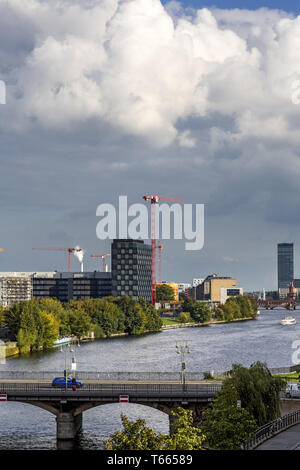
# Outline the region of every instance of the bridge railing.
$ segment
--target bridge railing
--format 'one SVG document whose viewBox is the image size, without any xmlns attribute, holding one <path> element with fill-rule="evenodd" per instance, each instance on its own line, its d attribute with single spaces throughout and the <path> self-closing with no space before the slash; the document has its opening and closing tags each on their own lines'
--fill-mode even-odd
<svg viewBox="0 0 300 470">
<path fill-rule="evenodd" d="M 82 388 L 78 388 L 76 392 L 69 388 L 66 390 L 74 396 L 87 395 L 94 392 L 107 396 L 125 393 L 130 395 L 132 393 L 141 394 L 145 396 L 153 396 L 165 393 L 169 398 L 177 394 L 181 396 L 192 394 L 194 396 L 201 396 L 206 397 L 214 395 L 220 390 L 221 386 L 220 384 L 213 385 L 197 384 L 186 384 L 184 387 L 183 384 L 172 384 L 160 383 L 156 384 L 142 383 L 131 384 L 113 383 L 107 384 L 99 383 L 89 384 L 84 384 Z M 25 392 L 34 392 L 46 394 L 48 395 L 66 392 L 64 388 L 59 388 L 51 387 L 51 383 L 40 383 L 30 382 L 32 383 L 20 382 L 16 383 L 11 382 L 7 383 L 0 383 L 0 392 L 14 395 Z"/>
<path fill-rule="evenodd" d="M 287 414 L 269 423 L 268 423 L 256 430 L 252 440 L 244 444 L 244 450 L 251 450 L 253 449 L 265 441 L 269 439 L 278 433 L 291 426 L 300 422 L 300 410 Z"/>
<path fill-rule="evenodd" d="M 94 371 L 76 371 L 76 377 L 83 380 L 108 381 L 147 381 L 170 382 L 181 382 L 182 378 L 180 372 L 116 372 Z M 47 381 L 63 375 L 62 371 L 14 371 L 0 370 L 0 380 L 28 380 Z M 206 372 L 186 372 L 184 380 L 192 382 L 201 381 L 207 377 L 212 376 L 215 378 L 222 378 L 227 376 L 227 372 L 221 371 L 210 371 Z"/>
</svg>

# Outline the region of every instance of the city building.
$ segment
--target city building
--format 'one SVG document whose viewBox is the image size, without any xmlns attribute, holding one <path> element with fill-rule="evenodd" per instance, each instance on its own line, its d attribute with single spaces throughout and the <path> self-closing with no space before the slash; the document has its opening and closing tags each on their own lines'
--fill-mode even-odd
<svg viewBox="0 0 300 470">
<path fill-rule="evenodd" d="M 284 298 L 288 295 L 289 289 L 290 284 L 294 281 L 294 250 L 293 243 L 279 243 L 277 246 L 277 261 L 278 283 L 278 292 L 279 298 Z"/>
<path fill-rule="evenodd" d="M 0 304 L 5 307 L 8 307 L 17 302 L 23 301 L 30 300 L 32 296 L 32 286 L 31 279 L 28 273 L 16 272 L 2 272 L 0 275 Z"/>
<path fill-rule="evenodd" d="M 112 242 L 112 254 L 111 258 L 112 268 L 112 295 L 117 297 L 127 295 L 137 298 L 142 297 L 148 302 L 152 302 L 152 278 L 151 263 L 152 259 L 151 254 L 151 246 L 146 244 L 143 240 L 117 239 Z"/>
<path fill-rule="evenodd" d="M 231 288 L 225 287 L 221 287 L 220 290 L 220 303 L 225 303 L 228 298 L 231 297 L 239 295 L 243 295 L 243 288 L 239 287 L 229 287 Z"/>
<path fill-rule="evenodd" d="M 236 288 L 236 280 L 231 277 L 227 276 L 223 276 L 219 274 L 213 274 L 208 276 L 204 279 L 203 283 L 196 287 L 196 300 L 204 300 L 214 302 L 221 302 L 221 288 Z"/>
<path fill-rule="evenodd" d="M 32 273 L 31 277 L 32 281 L 33 297 L 38 298 L 52 297 L 56 298 L 62 302 L 67 302 L 72 299 L 76 300 L 92 298 L 100 298 L 112 295 L 112 284 L 111 273 L 93 271 L 95 272 L 59 272 L 37 273 Z"/>
<path fill-rule="evenodd" d="M 56 298 L 62 302 L 67 302 L 72 299 L 76 299 L 99 298 L 112 295 L 112 288 L 111 273 L 94 272 L 83 272 L 77 273 L 61 272 L 28 272 L 0 273 L 0 303 L 4 306 L 9 306 L 16 302 L 24 301 L 33 298 L 41 299 L 49 297 Z"/>
<path fill-rule="evenodd" d="M 193 278 L 192 287 L 197 287 L 197 286 L 202 284 L 204 280 L 204 278 Z"/>
<path fill-rule="evenodd" d="M 193 286 L 189 283 L 178 283 L 178 295 L 182 294 L 186 295 L 188 290 L 188 293 L 191 288 Z"/>
</svg>

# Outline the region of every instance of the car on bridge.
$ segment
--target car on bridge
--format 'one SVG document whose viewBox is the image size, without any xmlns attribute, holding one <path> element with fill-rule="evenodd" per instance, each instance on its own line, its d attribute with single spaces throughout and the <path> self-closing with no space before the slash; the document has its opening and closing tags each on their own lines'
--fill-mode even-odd
<svg viewBox="0 0 300 470">
<path fill-rule="evenodd" d="M 54 387 L 61 388 L 65 388 L 66 386 L 66 381 L 65 377 L 55 377 L 52 382 L 52 386 Z M 74 386 L 74 382 L 71 377 L 68 377 L 67 380 L 67 388 L 71 388 Z M 78 380 L 75 380 L 75 382 L 76 388 L 80 388 L 83 387 L 83 382 Z"/>
</svg>

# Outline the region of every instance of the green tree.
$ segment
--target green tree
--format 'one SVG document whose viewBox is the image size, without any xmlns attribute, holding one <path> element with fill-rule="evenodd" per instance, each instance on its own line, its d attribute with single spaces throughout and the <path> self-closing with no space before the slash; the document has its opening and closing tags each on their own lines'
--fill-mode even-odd
<svg viewBox="0 0 300 470">
<path fill-rule="evenodd" d="M 173 301 L 175 298 L 174 290 L 170 285 L 166 284 L 156 285 L 156 298 L 158 302 L 161 301 Z"/>
<path fill-rule="evenodd" d="M 217 394 L 215 402 L 210 409 L 204 412 L 204 417 L 203 428 L 206 435 L 208 445 L 210 449 L 223 450 L 240 450 L 244 442 L 249 441 L 252 437 L 254 432 L 257 428 L 257 424 L 254 418 L 246 409 L 237 407 L 237 402 L 239 397 L 236 389 L 231 383 L 227 382 Z"/>
<path fill-rule="evenodd" d="M 135 421 L 131 421 L 123 414 L 121 414 L 121 418 L 123 427 L 123 430 L 115 432 L 110 439 L 105 442 L 105 450 L 162 450 L 165 446 L 165 436 L 161 434 L 157 434 L 154 429 L 150 429 L 147 425 L 146 421 L 142 419 L 139 419 Z"/>
<path fill-rule="evenodd" d="M 203 444 L 206 439 L 205 435 L 200 428 L 193 426 L 193 415 L 192 410 L 184 409 L 182 407 L 178 407 L 176 412 L 171 411 L 171 415 L 175 417 L 175 422 L 174 431 L 171 435 L 166 437 L 166 450 L 203 450 Z"/>
<path fill-rule="evenodd" d="M 251 365 L 249 369 L 238 364 L 234 364 L 230 373 L 230 378 L 226 379 L 237 391 L 237 394 L 242 403 L 243 408 L 247 410 L 256 420 L 258 427 L 277 418 L 280 414 L 280 392 L 286 382 L 282 379 L 277 377 L 273 377 L 266 365 L 260 362 L 257 362 Z"/>
<path fill-rule="evenodd" d="M 80 310 L 70 309 L 68 311 L 69 323 L 71 334 L 73 334 L 76 336 L 81 337 L 87 335 L 91 330 L 91 324 L 92 324 L 90 316 L 84 311 Z"/>
<path fill-rule="evenodd" d="M 152 429 L 148 427 L 146 421 L 142 419 L 131 421 L 123 414 L 121 416 L 123 429 L 114 433 L 109 440 L 105 441 L 105 450 L 199 450 L 203 449 L 203 443 L 206 437 L 199 428 L 193 426 L 193 418 L 192 411 L 179 407 L 176 412 L 171 413 L 175 417 L 174 432 L 170 436 L 157 433 Z"/>
<path fill-rule="evenodd" d="M 192 322 L 192 320 L 191 316 L 189 312 L 181 312 L 178 316 L 177 318 L 180 323 L 188 323 Z"/>
<path fill-rule="evenodd" d="M 133 297 L 128 296 L 124 296 L 117 299 L 117 304 L 124 314 L 125 318 L 124 324 L 125 328 L 125 332 L 132 334 L 139 334 L 143 332 L 146 328 L 145 327 L 147 318 L 141 306 Z"/>
<path fill-rule="evenodd" d="M 5 311 L 2 305 L 0 305 L 0 327 L 5 327 L 6 325 Z"/>
</svg>

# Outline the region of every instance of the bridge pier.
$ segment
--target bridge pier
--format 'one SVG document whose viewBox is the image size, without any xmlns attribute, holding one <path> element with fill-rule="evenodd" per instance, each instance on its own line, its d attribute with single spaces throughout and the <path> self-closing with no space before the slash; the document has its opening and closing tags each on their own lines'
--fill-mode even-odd
<svg viewBox="0 0 300 470">
<path fill-rule="evenodd" d="M 74 416 L 74 411 L 69 411 L 67 412 L 59 412 L 56 418 L 57 426 L 57 441 L 74 440 L 77 435 L 82 429 L 82 413 L 78 414 L 79 415 Z"/>
</svg>

